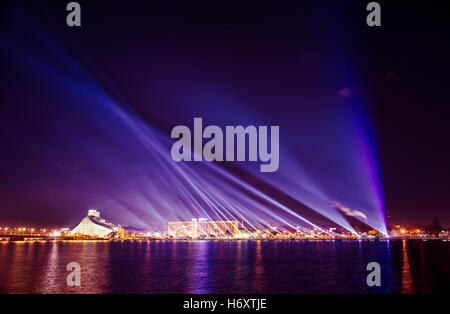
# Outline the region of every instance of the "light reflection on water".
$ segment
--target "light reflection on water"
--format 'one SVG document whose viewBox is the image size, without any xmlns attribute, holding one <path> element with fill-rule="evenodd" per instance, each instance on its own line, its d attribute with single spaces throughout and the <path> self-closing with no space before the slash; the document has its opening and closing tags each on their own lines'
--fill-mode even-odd
<svg viewBox="0 0 450 314">
<path fill-rule="evenodd" d="M 413 280 L 411 272 L 410 264 L 407 249 L 407 241 L 403 239 L 402 244 L 402 263 L 403 261 L 402 270 L 402 279 L 401 293 L 406 294 L 410 294 L 415 292 Z"/>
<path fill-rule="evenodd" d="M 38 242 L 30 243 L 20 242 L 0 244 L 0 293 L 7 293 L 413 293 L 450 292 L 450 243 L 438 241 L 268 241 L 185 241 L 117 242 L 98 241 Z M 382 271 L 381 287 L 366 287 L 366 264 L 373 261 L 379 262 Z M 67 265 L 72 260 L 81 264 L 81 287 L 66 287 Z"/>
</svg>

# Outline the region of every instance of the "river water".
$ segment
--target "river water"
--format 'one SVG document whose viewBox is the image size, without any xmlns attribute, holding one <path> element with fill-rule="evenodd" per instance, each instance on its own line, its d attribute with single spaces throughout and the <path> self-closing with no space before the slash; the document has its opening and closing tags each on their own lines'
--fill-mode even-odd
<svg viewBox="0 0 450 314">
<path fill-rule="evenodd" d="M 419 293 L 450 292 L 450 241 L 433 240 L 423 241 L 418 240 L 362 241 L 353 240 L 317 241 L 234 241 L 186 241 L 114 242 L 103 241 L 19 242 L 0 242 L 0 293 Z M 369 287 L 366 282 L 367 273 L 366 267 L 369 262 L 378 262 L 381 268 L 381 287 Z M 69 262 L 77 262 L 81 267 L 81 287 L 69 287 L 65 281 L 70 272 L 65 269 Z"/>
</svg>

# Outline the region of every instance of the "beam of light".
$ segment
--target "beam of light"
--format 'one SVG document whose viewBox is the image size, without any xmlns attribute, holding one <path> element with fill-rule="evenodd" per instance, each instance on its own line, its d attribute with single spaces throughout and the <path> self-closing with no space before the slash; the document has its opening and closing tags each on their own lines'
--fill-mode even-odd
<svg viewBox="0 0 450 314">
<path fill-rule="evenodd" d="M 55 126 L 61 132 L 51 138 L 63 148 L 69 148 L 68 141 L 78 153 L 66 159 L 81 163 L 82 167 L 93 170 L 85 176 L 70 174 L 74 186 L 95 185 L 96 195 L 79 187 L 77 191 L 99 207 L 110 208 L 109 213 L 119 221 L 124 220 L 128 223 L 163 230 L 169 220 L 183 219 L 188 220 L 192 217 L 207 217 L 213 220 L 245 219 L 249 226 L 258 227 L 263 219 L 267 218 L 290 227 L 297 226 L 299 222 L 328 234 L 333 235 L 266 193 L 213 163 L 190 164 L 176 163 L 170 157 L 170 147 L 171 141 L 167 135 L 145 122 L 123 101 L 119 102 L 87 73 L 66 53 L 33 26 L 34 37 L 30 46 L 41 45 L 50 54 L 37 56 L 16 46 L 10 39 L 2 39 L 2 48 L 27 68 L 31 76 L 38 78 L 45 91 L 56 90 L 64 95 L 55 99 L 44 93 L 38 95 L 62 112 L 62 99 L 74 115 L 83 118 L 82 122 L 64 120 L 55 122 Z M 342 201 L 343 205 L 353 208 L 360 208 L 360 204 L 366 205 L 367 224 L 386 234 L 385 219 L 379 215 L 384 212 L 379 176 L 373 150 L 366 131 L 360 128 L 362 124 L 356 124 L 356 140 L 343 131 L 334 137 L 319 129 L 313 129 L 317 134 L 317 141 L 302 135 L 303 129 L 292 133 L 300 138 L 299 144 L 290 139 L 293 148 L 283 148 L 280 172 L 269 176 L 254 171 L 254 167 L 246 165 L 241 166 L 256 175 L 263 181 L 277 187 L 294 199 L 326 217 L 351 232 L 355 232 L 348 222 L 328 204 L 334 201 Z M 236 115 L 243 112 L 237 103 L 229 103 L 229 114 L 221 117 L 223 124 L 235 120 Z M 303 160 L 295 150 L 300 148 L 301 155 L 310 149 L 314 158 L 319 157 L 323 159 L 321 164 Z M 65 156 L 60 153 L 44 155 L 48 163 L 54 163 L 57 156 Z M 67 199 L 77 199 L 75 192 L 68 190 L 63 193 Z M 345 145 L 349 139 L 358 144 L 356 151 Z M 213 98 L 204 101 L 200 108 L 206 108 L 215 102 Z M 340 187 L 355 186 L 355 190 L 349 191 L 339 188 L 339 193 L 333 192 Z M 205 116 L 219 118 L 205 109 Z M 268 207 L 265 202 L 280 210 L 281 214 Z M 367 182 L 363 190 L 357 186 L 360 182 Z M 343 146 L 334 145 L 333 139 L 338 139 Z M 358 120 L 358 115 L 347 118 L 351 121 Z M 234 184 L 223 183 L 219 178 L 226 179 Z M 338 116 L 334 110 L 329 116 Z M 355 170 L 353 163 L 361 166 Z M 265 124 L 263 117 L 258 123 Z M 30 152 L 37 147 L 28 147 Z M 47 60 L 53 56 L 56 60 Z M 222 97 L 217 94 L 211 97 Z"/>
</svg>

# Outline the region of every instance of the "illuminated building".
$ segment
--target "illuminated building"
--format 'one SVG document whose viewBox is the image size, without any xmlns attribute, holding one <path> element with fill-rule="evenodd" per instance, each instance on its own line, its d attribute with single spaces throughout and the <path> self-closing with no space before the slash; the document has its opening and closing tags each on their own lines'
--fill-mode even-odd
<svg viewBox="0 0 450 314">
<path fill-rule="evenodd" d="M 118 228 L 118 237 L 120 238 L 124 238 L 126 237 L 126 233 L 125 231 L 119 223 Z"/>
<path fill-rule="evenodd" d="M 211 221 L 204 219 L 200 219 L 198 220 L 194 218 L 190 221 L 168 222 L 168 233 L 173 236 L 178 237 L 189 237 L 196 238 L 204 236 L 207 237 L 220 237 L 233 236 L 239 233 L 238 225 L 238 221 Z"/>
<path fill-rule="evenodd" d="M 118 227 L 111 223 L 100 217 L 100 212 L 96 210 L 90 209 L 87 216 L 83 218 L 81 222 L 70 232 L 73 234 L 78 234 L 90 236 L 101 237 L 105 237 L 111 233 L 118 231 Z"/>
</svg>

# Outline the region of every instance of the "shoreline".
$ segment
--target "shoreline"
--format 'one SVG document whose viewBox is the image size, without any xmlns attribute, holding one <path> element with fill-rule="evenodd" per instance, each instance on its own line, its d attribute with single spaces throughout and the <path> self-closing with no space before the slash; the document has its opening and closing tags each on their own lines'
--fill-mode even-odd
<svg viewBox="0 0 450 314">
<path fill-rule="evenodd" d="M 321 238 L 313 239 L 38 239 L 11 240 L 0 237 L 0 243 L 36 243 L 59 242 L 115 242 L 113 243 L 124 242 L 225 242 L 248 241 L 264 241 L 268 242 L 272 241 L 285 242 L 297 242 L 301 241 L 314 242 L 323 242 L 346 241 L 358 242 L 365 241 L 363 242 L 398 241 L 410 240 L 421 241 L 434 241 L 439 240 L 445 242 L 450 241 L 450 238 L 392 238 L 370 239 L 339 238 L 335 239 L 319 239 Z"/>
</svg>

